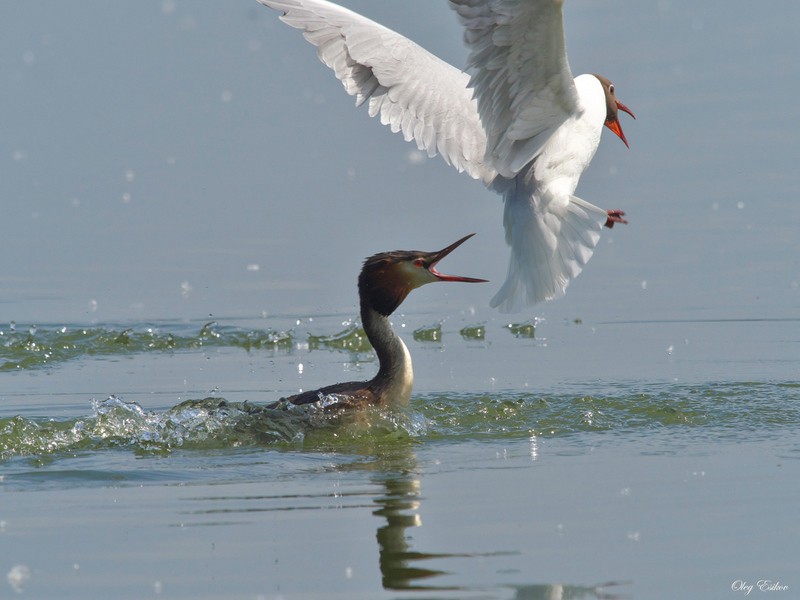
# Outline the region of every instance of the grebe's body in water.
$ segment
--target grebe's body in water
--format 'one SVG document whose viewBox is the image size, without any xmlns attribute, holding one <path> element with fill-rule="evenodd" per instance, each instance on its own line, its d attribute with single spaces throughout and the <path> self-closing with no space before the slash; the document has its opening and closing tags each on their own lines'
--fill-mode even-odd
<svg viewBox="0 0 800 600">
<path fill-rule="evenodd" d="M 409 402 L 413 381 L 413 372 L 410 354 L 402 339 L 395 334 L 388 319 L 412 290 L 428 283 L 440 281 L 461 282 L 486 282 L 482 279 L 445 275 L 436 270 L 437 263 L 475 234 L 471 234 L 437 252 L 401 251 L 379 253 L 366 259 L 358 279 L 361 321 L 368 338 L 376 352 L 380 364 L 378 374 L 369 381 L 338 383 L 282 399 L 271 408 L 319 403 L 321 407 L 338 409 L 371 405 L 405 405 Z"/>
</svg>

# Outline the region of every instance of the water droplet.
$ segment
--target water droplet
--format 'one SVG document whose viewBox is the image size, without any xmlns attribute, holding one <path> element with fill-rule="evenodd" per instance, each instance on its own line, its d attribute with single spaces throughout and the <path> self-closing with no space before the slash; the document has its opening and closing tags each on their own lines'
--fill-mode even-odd
<svg viewBox="0 0 800 600">
<path fill-rule="evenodd" d="M 16 593 L 22 593 L 24 585 L 30 580 L 30 569 L 25 565 L 14 565 L 7 574 L 7 581 Z"/>
<path fill-rule="evenodd" d="M 221 94 L 221 99 L 224 103 L 228 103 L 232 101 L 233 97 L 233 94 L 231 90 L 224 90 Z"/>
<path fill-rule="evenodd" d="M 135 175 L 134 171 L 129 169 L 130 170 L 126 170 L 125 174 L 125 178 L 127 182 L 131 182 L 135 179 Z"/>
<path fill-rule="evenodd" d="M 417 149 L 411 149 L 407 154 L 407 160 L 409 164 L 414 165 L 418 165 L 423 163 L 426 158 L 426 154 Z"/>
<path fill-rule="evenodd" d="M 128 192 L 126 192 L 122 194 L 122 201 L 125 203 L 130 203 L 131 201 L 131 194 Z"/>
<path fill-rule="evenodd" d="M 253 263 L 246 265 L 246 270 L 252 272 L 258 272 L 260 269 L 260 265 L 256 263 Z"/>
<path fill-rule="evenodd" d="M 674 350 L 674 346 L 672 345 L 671 345 L 667 347 L 666 351 L 668 355 L 672 355 Z"/>
</svg>

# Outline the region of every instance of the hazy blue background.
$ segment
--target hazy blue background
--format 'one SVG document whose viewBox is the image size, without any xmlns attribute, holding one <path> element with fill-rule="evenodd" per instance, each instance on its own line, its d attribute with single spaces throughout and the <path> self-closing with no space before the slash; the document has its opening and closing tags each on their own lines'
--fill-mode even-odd
<svg viewBox="0 0 800 600">
<path fill-rule="evenodd" d="M 444 301 L 490 313 L 487 302 L 504 278 L 508 252 L 503 242 L 501 199 L 437 158 L 429 160 L 355 106 L 303 38 L 254 1 L 75 1 L 3 2 L 0 6 L 0 180 L 1 184 L 0 321 L 71 322 L 356 311 L 354 280 L 364 256 L 385 249 L 438 248 L 471 231 L 479 235 L 444 264 L 446 271 L 492 278 L 490 286 L 458 286 L 417 292 L 411 311 Z M 567 44 L 574 73 L 600 72 L 614 79 L 620 97 L 639 117 L 623 122 L 632 150 L 607 133 L 577 193 L 597 205 L 627 210 L 631 225 L 606 232 L 593 260 L 562 301 L 531 309 L 525 316 L 632 319 L 796 316 L 800 300 L 798 258 L 798 81 L 800 3 L 778 0 L 762 5 L 736 0 L 710 2 L 573 0 L 566 5 Z M 464 65 L 461 30 L 446 2 L 352 0 L 344 4 L 398 30 L 454 64 Z"/>
</svg>

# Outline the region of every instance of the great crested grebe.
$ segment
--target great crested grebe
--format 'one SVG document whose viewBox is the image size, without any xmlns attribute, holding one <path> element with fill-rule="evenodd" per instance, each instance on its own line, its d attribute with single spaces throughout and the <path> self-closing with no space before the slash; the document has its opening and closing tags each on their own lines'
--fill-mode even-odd
<svg viewBox="0 0 800 600">
<path fill-rule="evenodd" d="M 475 234 L 470 234 L 441 250 L 434 252 L 410 251 L 398 251 L 375 254 L 365 260 L 358 279 L 361 321 L 366 334 L 378 357 L 380 366 L 376 376 L 368 381 L 338 383 L 284 398 L 269 408 L 287 407 L 315 403 L 324 408 L 346 408 L 370 405 L 405 405 L 409 402 L 413 381 L 413 372 L 410 354 L 402 339 L 395 334 L 388 319 L 412 290 L 428 283 L 441 281 L 479 283 L 488 280 L 442 274 L 436 268 L 437 263 Z"/>
<path fill-rule="evenodd" d="M 445 62 L 398 33 L 327 0 L 257 0 L 262 4 L 283 12 L 282 21 L 303 31 L 306 39 L 318 48 L 319 59 L 329 66 L 358 105 L 368 103 L 369 112 L 431 156 L 440 153 L 447 163 L 483 182 L 504 198 L 504 226 L 511 255 L 506 280 L 490 304 L 507 312 L 563 295 L 571 279 L 577 276 L 593 254 L 603 227 L 626 222 L 622 210 L 603 210 L 573 195 L 581 176 L 596 152 L 604 124 L 628 146 L 618 118 L 618 111 L 634 114 L 616 98 L 614 85 L 603 76 L 586 74 L 573 78 L 566 54 L 561 0 L 498 1 L 494 0 L 449 0 L 463 26 L 471 76 Z"/>
</svg>

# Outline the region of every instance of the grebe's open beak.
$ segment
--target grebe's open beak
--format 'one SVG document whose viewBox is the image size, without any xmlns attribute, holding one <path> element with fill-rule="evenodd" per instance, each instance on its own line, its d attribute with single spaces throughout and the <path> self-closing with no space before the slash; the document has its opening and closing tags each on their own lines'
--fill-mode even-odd
<svg viewBox="0 0 800 600">
<path fill-rule="evenodd" d="M 441 281 L 464 282 L 478 283 L 481 282 L 488 282 L 488 280 L 476 278 L 448 275 L 438 272 L 435 267 L 437 263 L 470 238 L 476 234 L 473 233 L 466 236 L 443 249 L 437 252 L 432 252 L 425 255 L 424 260 L 425 266 L 431 274 Z"/>
</svg>

